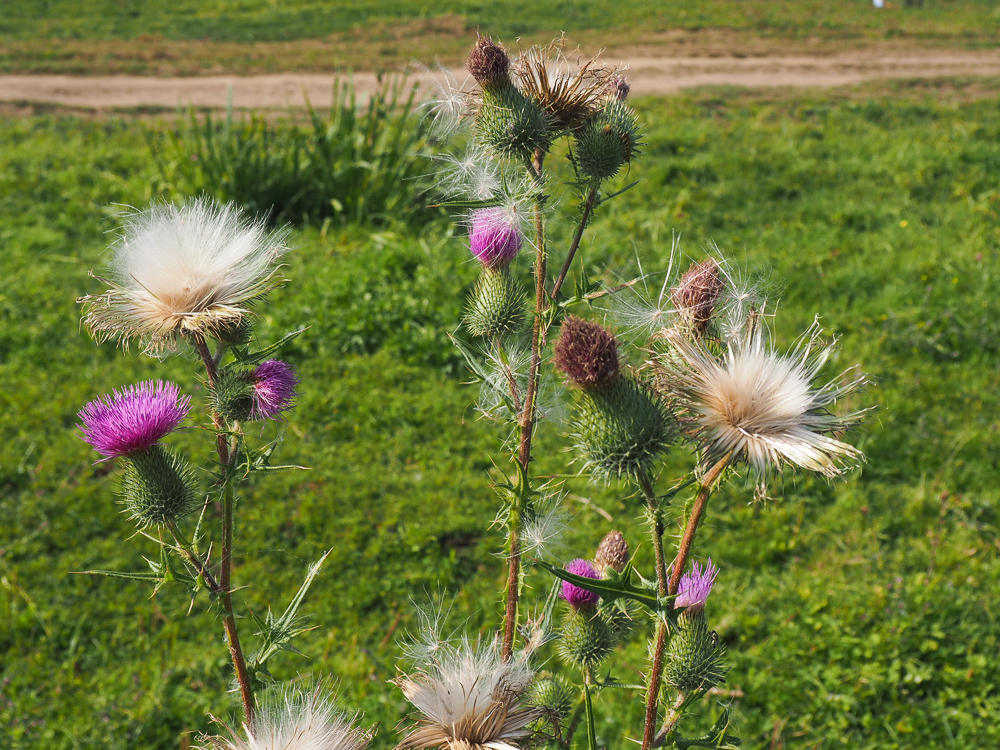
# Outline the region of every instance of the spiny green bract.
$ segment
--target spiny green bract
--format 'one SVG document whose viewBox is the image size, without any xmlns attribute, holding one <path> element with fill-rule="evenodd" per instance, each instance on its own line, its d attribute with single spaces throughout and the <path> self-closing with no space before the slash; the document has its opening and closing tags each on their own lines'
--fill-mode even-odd
<svg viewBox="0 0 1000 750">
<path fill-rule="evenodd" d="M 471 295 L 463 321 L 467 330 L 474 336 L 492 339 L 505 337 L 518 332 L 524 326 L 525 320 L 524 292 L 518 285 L 508 267 L 484 269 Z"/>
<path fill-rule="evenodd" d="M 527 697 L 529 704 L 552 713 L 561 718 L 569 715 L 577 701 L 578 689 L 561 676 L 544 676 L 534 680 L 529 688 Z"/>
<path fill-rule="evenodd" d="M 577 448 L 585 463 L 584 470 L 599 478 L 608 480 L 637 476 L 640 471 L 645 471 L 657 455 L 667 451 L 676 437 L 676 425 L 662 401 L 645 386 L 627 375 L 621 374 L 605 385 L 584 390 L 579 392 L 573 419 L 573 436 L 577 442 Z"/>
<path fill-rule="evenodd" d="M 582 172 L 593 180 L 599 181 L 611 178 L 638 153 L 638 122 L 635 113 L 622 101 L 612 101 L 590 119 L 586 125 L 575 135 L 575 157 L 577 165 Z"/>
<path fill-rule="evenodd" d="M 498 85 L 483 90 L 476 123 L 477 128 L 483 143 L 503 157 L 531 158 L 537 149 L 547 152 L 552 140 L 551 118 L 539 105 L 519 91 L 511 82 L 506 81 Z"/>
<path fill-rule="evenodd" d="M 558 653 L 566 662 L 588 670 L 599 664 L 611 653 L 617 643 L 614 633 L 596 609 L 584 610 L 569 609 L 559 633 Z"/>
<path fill-rule="evenodd" d="M 678 619 L 678 629 L 671 638 L 665 655 L 664 676 L 666 683 L 676 689 L 685 691 L 701 689 L 709 689 L 716 686 L 724 680 L 729 668 L 724 663 L 725 650 L 717 645 L 708 627 L 704 612 L 684 612 Z"/>
<path fill-rule="evenodd" d="M 245 368 L 235 367 L 229 367 L 221 370 L 211 391 L 211 400 L 213 408 L 228 422 L 246 421 L 250 416 L 253 408 L 253 382 L 252 371 Z"/>
<path fill-rule="evenodd" d="M 178 520 L 194 510 L 197 505 L 193 472 L 186 460 L 167 451 L 157 444 L 147 451 L 133 454 L 126 459 L 118 491 L 123 502 L 132 518 L 142 528 L 167 524 Z"/>
</svg>

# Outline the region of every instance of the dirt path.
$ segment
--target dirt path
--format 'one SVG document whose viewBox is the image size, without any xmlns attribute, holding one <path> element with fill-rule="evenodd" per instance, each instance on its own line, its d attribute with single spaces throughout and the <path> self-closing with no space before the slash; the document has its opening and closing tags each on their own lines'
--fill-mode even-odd
<svg viewBox="0 0 1000 750">
<path fill-rule="evenodd" d="M 976 51 L 935 50 L 899 52 L 868 49 L 827 55 L 679 57 L 630 57 L 626 51 L 605 53 L 602 57 L 606 62 L 629 61 L 628 77 L 635 95 L 664 95 L 700 85 L 732 85 L 752 87 L 829 87 L 877 79 L 967 76 L 1000 76 L 1000 49 Z M 315 107 L 330 106 L 333 76 L 326 74 L 284 74 L 247 77 L 217 76 L 178 78 L 161 78 L 130 76 L 79 77 L 50 75 L 0 76 L 0 102 L 51 103 L 70 107 L 105 108 L 161 107 L 225 107 L 230 84 L 235 108 L 262 108 L 302 106 L 305 95 Z M 377 83 L 373 73 L 356 73 L 354 79 L 359 96 L 371 91 Z"/>
</svg>

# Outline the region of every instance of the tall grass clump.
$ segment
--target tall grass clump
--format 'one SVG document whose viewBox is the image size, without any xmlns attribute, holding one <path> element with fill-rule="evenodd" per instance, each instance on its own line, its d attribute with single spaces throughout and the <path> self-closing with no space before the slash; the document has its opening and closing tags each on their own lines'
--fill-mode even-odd
<svg viewBox="0 0 1000 750">
<path fill-rule="evenodd" d="M 224 202 L 234 202 L 250 212 L 267 215 L 272 222 L 322 226 L 331 223 L 365 222 L 381 226 L 391 221 L 424 222 L 430 214 L 421 209 L 418 154 L 425 146 L 425 133 L 417 116 L 416 87 L 408 87 L 405 78 L 385 79 L 366 105 L 359 103 L 352 81 L 334 83 L 334 100 L 327 115 L 309 106 L 305 126 L 291 118 L 276 121 L 261 113 L 251 113 L 244 119 L 235 116 L 230 102 L 223 120 L 191 111 L 171 131 L 151 139 L 150 150 L 168 188 L 181 196 L 206 194 Z"/>
</svg>

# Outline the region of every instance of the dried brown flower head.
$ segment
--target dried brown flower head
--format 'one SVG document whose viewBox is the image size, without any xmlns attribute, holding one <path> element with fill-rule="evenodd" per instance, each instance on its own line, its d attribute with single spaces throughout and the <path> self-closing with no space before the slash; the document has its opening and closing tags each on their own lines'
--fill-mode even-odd
<svg viewBox="0 0 1000 750">
<path fill-rule="evenodd" d="M 557 41 L 547 46 L 535 46 L 522 53 L 515 64 L 514 70 L 520 89 L 550 114 L 557 129 L 577 129 L 598 110 L 608 97 L 608 81 L 615 72 L 613 68 L 603 68 L 595 57 L 574 70 L 563 54 L 561 42 Z"/>
<path fill-rule="evenodd" d="M 606 383 L 619 374 L 618 342 L 615 336 L 601 325 L 570 314 L 562 323 L 559 339 L 555 343 L 554 360 L 555 367 L 562 372 L 577 386 L 586 388 Z"/>
<path fill-rule="evenodd" d="M 672 290 L 672 300 L 677 312 L 691 324 L 696 331 L 703 333 L 711 322 L 715 306 L 725 286 L 718 262 L 710 258 L 698 263 L 692 264 L 688 271 L 682 275 L 677 286 Z"/>
<path fill-rule="evenodd" d="M 479 36 L 471 48 L 467 58 L 467 69 L 480 85 L 489 86 L 509 78 L 510 59 L 506 50 L 503 46 L 495 42 L 488 36 Z"/>
<path fill-rule="evenodd" d="M 629 559 L 629 549 L 626 539 L 620 531 L 612 530 L 602 540 L 595 554 L 595 563 L 600 570 L 612 569 L 619 573 L 623 572 Z"/>
</svg>

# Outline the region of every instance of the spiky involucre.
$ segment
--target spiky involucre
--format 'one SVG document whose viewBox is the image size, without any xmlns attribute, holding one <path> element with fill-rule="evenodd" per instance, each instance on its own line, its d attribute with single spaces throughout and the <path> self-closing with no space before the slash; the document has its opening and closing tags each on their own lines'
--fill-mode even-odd
<svg viewBox="0 0 1000 750">
<path fill-rule="evenodd" d="M 636 477 L 642 472 L 647 472 L 657 456 L 668 451 L 676 436 L 675 424 L 661 399 L 644 385 L 627 375 L 621 374 L 606 385 L 578 392 L 572 423 L 572 433 L 586 473 L 605 481 Z"/>
<path fill-rule="evenodd" d="M 518 742 L 532 735 L 528 725 L 542 715 L 542 710 L 525 704 L 525 694 L 533 675 L 524 657 L 504 661 L 495 643 L 475 647 L 464 641 L 460 647 L 446 647 L 425 670 L 411 676 L 405 674 L 395 681 L 406 697 L 421 714 L 405 739 L 398 745 L 398 749 L 447 748 L 451 750 L 517 750 Z"/>
<path fill-rule="evenodd" d="M 476 111 L 476 128 L 481 142 L 502 158 L 531 159 L 537 151 L 548 152 L 553 136 L 551 116 L 535 102 L 523 94 L 508 79 L 481 90 Z"/>
<path fill-rule="evenodd" d="M 599 572 L 611 569 L 619 573 L 623 572 L 630 558 L 629 546 L 622 532 L 613 529 L 604 536 L 595 553 L 595 563 Z"/>
<path fill-rule="evenodd" d="M 567 613 L 559 633 L 557 649 L 560 656 L 566 663 L 586 670 L 597 666 L 613 651 L 617 643 L 615 634 L 596 609 L 578 610 L 571 608 Z"/>
<path fill-rule="evenodd" d="M 590 119 L 578 132 L 575 139 L 575 157 L 578 168 L 592 180 L 600 181 L 612 178 L 639 153 L 640 138 L 637 116 L 625 102 L 616 99 L 610 102 Z"/>
<path fill-rule="evenodd" d="M 244 737 L 229 729 L 230 737 L 203 737 L 205 750 L 363 750 L 371 740 L 371 734 L 353 726 L 355 718 L 336 709 L 333 699 L 323 693 L 321 687 L 311 693 L 290 689 L 281 690 L 265 697 Z"/>
<path fill-rule="evenodd" d="M 125 465 L 120 480 L 118 493 L 130 516 L 140 528 L 167 525 L 176 522 L 193 511 L 198 505 L 194 475 L 186 459 L 169 452 L 159 445 L 155 445 L 149 449 L 129 454 L 124 460 Z"/>
<path fill-rule="evenodd" d="M 766 494 L 766 478 L 789 464 L 836 478 L 865 458 L 860 450 L 832 436 L 858 424 L 869 408 L 838 417 L 828 407 L 865 386 L 869 380 L 855 365 L 822 386 L 813 382 L 832 353 L 834 344 L 822 342 L 819 324 L 815 321 L 788 354 L 779 354 L 768 344 L 764 327 L 758 323 L 744 338 L 731 340 L 721 356 L 714 355 L 701 340 L 693 340 L 678 330 L 668 330 L 664 335 L 672 350 L 664 356 L 655 356 L 651 362 L 657 390 L 678 407 L 681 423 L 702 448 L 705 463 L 710 466 L 728 456 L 730 461 L 747 463 L 758 482 L 758 498 Z"/>
<path fill-rule="evenodd" d="M 506 265 L 495 268 L 485 266 L 469 299 L 463 322 L 467 330 L 474 336 L 490 339 L 504 338 L 520 331 L 525 323 L 525 294 Z"/>
<path fill-rule="evenodd" d="M 665 654 L 663 675 L 666 683 L 677 690 L 687 691 L 712 688 L 723 682 L 729 668 L 725 663 L 725 650 L 717 645 L 707 625 L 707 621 L 703 612 L 683 612 L 678 619 L 678 629 L 672 636 Z"/>
<path fill-rule="evenodd" d="M 157 351 L 171 344 L 180 333 L 227 334 L 249 314 L 249 305 L 280 283 L 275 263 L 287 251 L 285 231 L 268 232 L 263 220 L 247 218 L 234 204 L 220 205 L 207 198 L 192 199 L 179 207 L 163 203 L 129 215 L 113 248 L 110 289 L 103 294 L 83 297 L 86 324 L 98 339 L 118 338 L 124 346 L 134 337 L 143 341 L 148 351 Z"/>
</svg>

